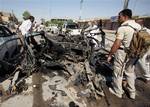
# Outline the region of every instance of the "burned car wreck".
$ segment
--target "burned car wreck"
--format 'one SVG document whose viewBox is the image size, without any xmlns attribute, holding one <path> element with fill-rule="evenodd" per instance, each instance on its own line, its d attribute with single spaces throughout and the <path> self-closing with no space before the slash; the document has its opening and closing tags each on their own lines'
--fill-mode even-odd
<svg viewBox="0 0 150 107">
<path fill-rule="evenodd" d="M 15 61 L 17 60 L 15 60 L 18 56 L 20 54 L 19 52 L 21 44 L 18 44 L 19 41 L 20 43 L 20 38 L 18 38 L 16 33 L 12 32 L 6 27 L 4 25 L 0 25 L 0 75 L 3 75 L 9 73 L 14 70 L 15 68 L 16 63 Z M 8 72 L 9 70 L 10 72 Z"/>
<path fill-rule="evenodd" d="M 91 99 L 99 99 L 105 95 L 105 91 L 103 89 L 107 82 L 111 82 L 111 73 L 113 64 L 107 63 L 106 60 L 106 55 L 109 53 L 105 49 L 93 50 L 93 46 L 88 42 L 90 42 L 89 38 L 88 38 L 83 35 L 72 36 L 64 35 L 60 34 L 55 36 L 48 35 L 44 32 L 40 32 L 38 33 L 34 33 L 29 35 L 28 37 L 36 36 L 40 36 L 39 45 L 31 47 L 30 44 L 26 43 L 26 39 L 24 42 L 23 51 L 21 56 L 22 60 L 16 66 L 15 72 L 8 77 L 11 82 L 9 85 L 9 95 L 19 94 L 23 91 L 27 91 L 30 85 L 28 84 L 27 79 L 32 76 L 32 84 L 33 90 L 31 91 L 37 91 L 41 89 L 42 85 L 38 80 L 44 76 L 48 76 L 51 80 L 43 80 L 51 82 L 48 87 L 51 91 L 51 97 L 44 103 L 52 107 L 62 107 L 74 105 L 73 107 L 87 107 L 87 105 Z M 68 96 L 69 100 L 62 102 L 64 103 L 60 102 L 59 96 L 64 97 Z M 2 96 L 4 102 L 6 98 Z M 107 101 L 107 102 L 109 106 L 109 102 Z"/>
</svg>

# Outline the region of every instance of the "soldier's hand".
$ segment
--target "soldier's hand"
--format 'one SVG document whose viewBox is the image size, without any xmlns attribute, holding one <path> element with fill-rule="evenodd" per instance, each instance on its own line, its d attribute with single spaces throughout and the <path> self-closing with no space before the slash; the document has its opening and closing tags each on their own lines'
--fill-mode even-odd
<svg viewBox="0 0 150 107">
<path fill-rule="evenodd" d="M 107 57 L 107 61 L 109 64 L 112 58 L 111 54 L 110 56 L 109 54 Z"/>
</svg>

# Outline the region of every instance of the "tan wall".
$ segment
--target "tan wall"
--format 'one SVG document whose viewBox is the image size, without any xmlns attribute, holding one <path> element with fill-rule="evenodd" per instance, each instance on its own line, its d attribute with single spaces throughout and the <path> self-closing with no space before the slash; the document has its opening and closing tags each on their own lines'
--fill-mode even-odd
<svg viewBox="0 0 150 107">
<path fill-rule="evenodd" d="M 5 16 L 7 17 L 3 16 L 2 15 L 2 20 L 6 22 L 9 22 L 9 17 Z"/>
<path fill-rule="evenodd" d="M 103 28 L 105 29 L 112 30 L 117 30 L 117 29 L 119 25 L 117 22 L 112 22 L 109 20 L 105 20 Z M 144 20 L 144 26 L 150 29 L 150 17 L 147 17 L 143 18 L 139 18 L 135 20 L 142 19 Z"/>
</svg>

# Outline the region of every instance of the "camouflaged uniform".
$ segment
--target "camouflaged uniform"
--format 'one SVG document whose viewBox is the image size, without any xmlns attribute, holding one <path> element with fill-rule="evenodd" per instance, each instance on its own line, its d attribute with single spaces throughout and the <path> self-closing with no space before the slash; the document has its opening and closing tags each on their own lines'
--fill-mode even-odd
<svg viewBox="0 0 150 107">
<path fill-rule="evenodd" d="M 125 72 L 126 78 L 128 85 L 127 90 L 128 88 L 129 93 L 131 93 L 135 95 L 135 79 L 134 66 L 133 62 L 134 64 L 135 59 L 128 59 L 127 64 L 126 62 L 126 66 L 124 66 L 124 63 L 126 58 L 126 54 L 124 50 L 124 47 L 129 47 L 130 43 L 131 40 L 134 32 L 134 29 L 133 28 L 137 29 L 138 30 L 142 29 L 141 28 L 141 26 L 133 20 L 128 20 L 121 24 L 122 25 L 118 28 L 116 36 L 116 39 L 118 39 L 122 40 L 120 48 L 119 48 L 115 54 L 114 66 L 113 79 L 113 86 L 115 93 L 117 93 L 118 96 L 122 97 L 123 92 L 122 87 L 123 72 L 124 74 Z M 133 27 L 132 29 L 131 27 L 127 26 L 123 26 L 125 25 L 129 25 Z M 125 71 L 124 69 L 125 67 Z"/>
</svg>

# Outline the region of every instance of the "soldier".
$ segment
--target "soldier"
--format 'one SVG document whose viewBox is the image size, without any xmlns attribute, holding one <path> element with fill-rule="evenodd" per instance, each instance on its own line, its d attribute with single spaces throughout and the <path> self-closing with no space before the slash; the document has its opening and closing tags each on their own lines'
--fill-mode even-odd
<svg viewBox="0 0 150 107">
<path fill-rule="evenodd" d="M 116 39 L 109 53 L 107 60 L 109 63 L 112 58 L 112 55 L 114 55 L 114 69 L 113 74 L 112 87 L 109 88 L 109 91 L 113 94 L 120 98 L 122 98 L 123 91 L 122 86 L 123 73 L 125 73 L 127 82 L 128 84 L 126 88 L 128 89 L 128 92 L 131 99 L 135 99 L 136 92 L 135 85 L 135 80 L 134 65 L 135 59 L 130 58 L 126 64 L 125 71 L 124 68 L 124 63 L 126 60 L 126 53 L 124 49 L 125 47 L 129 47 L 132 37 L 134 33 L 134 29 L 140 30 L 141 28 L 141 26 L 133 20 L 131 19 L 132 17 L 132 11 L 129 9 L 124 9 L 119 13 L 118 20 L 119 21 L 121 25 L 118 29 L 116 35 Z M 130 27 L 131 25 L 133 27 Z M 128 26 L 129 24 L 130 26 Z"/>
</svg>

